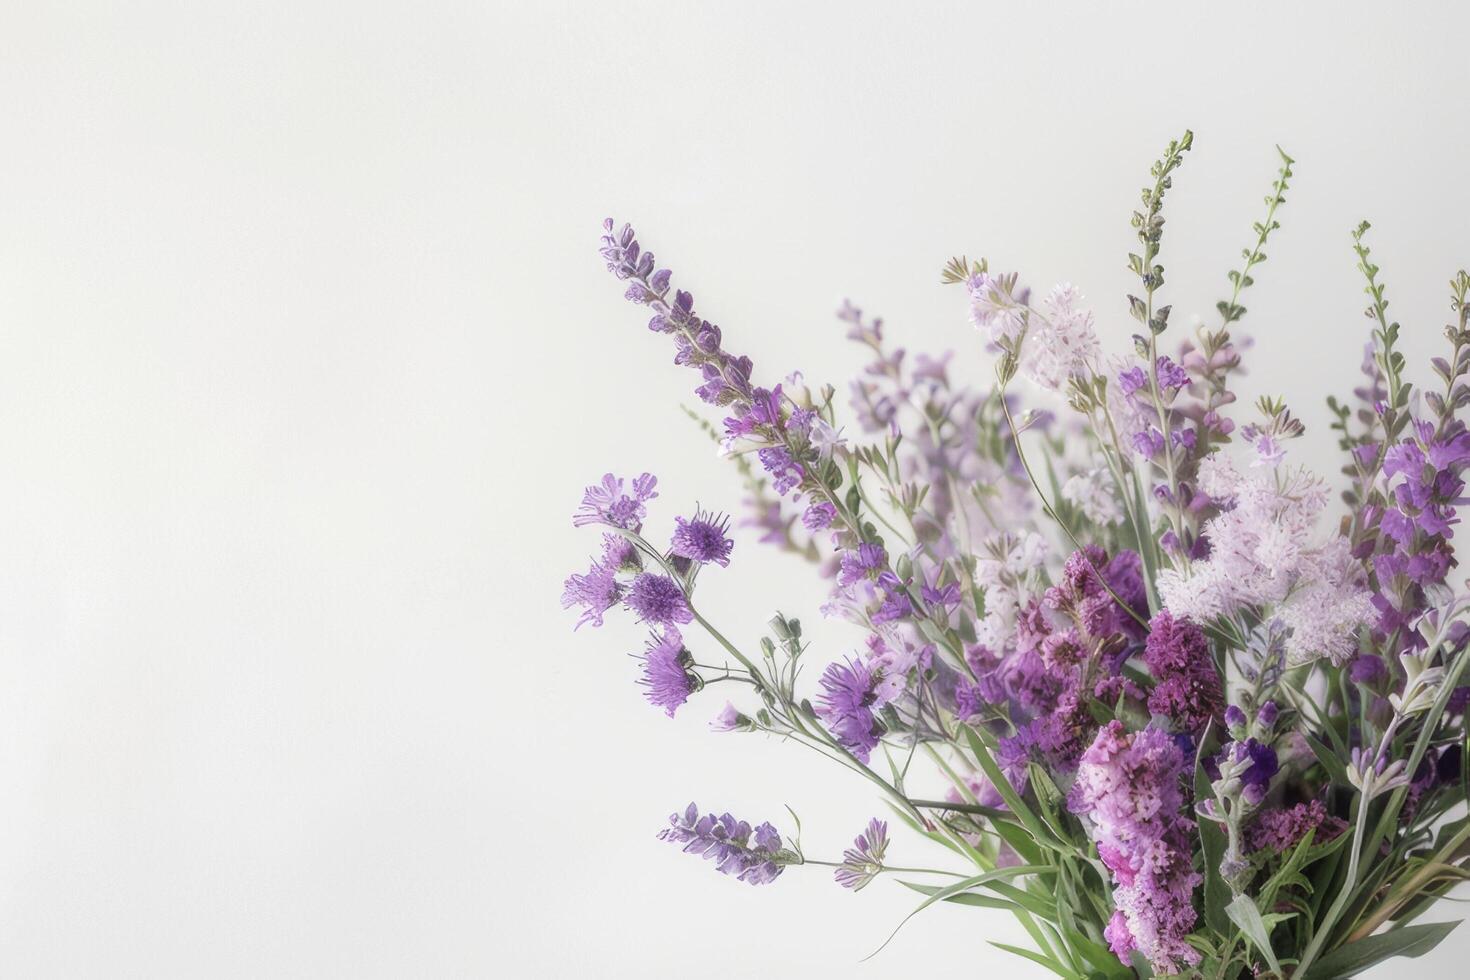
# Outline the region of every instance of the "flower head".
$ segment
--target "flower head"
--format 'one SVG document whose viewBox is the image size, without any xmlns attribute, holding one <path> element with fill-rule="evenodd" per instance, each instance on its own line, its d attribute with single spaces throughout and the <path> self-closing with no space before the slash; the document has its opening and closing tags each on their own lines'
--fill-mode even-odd
<svg viewBox="0 0 1470 980">
<path fill-rule="evenodd" d="M 881 669 L 856 659 L 830 664 L 821 677 L 816 711 L 839 742 L 861 761 L 866 763 L 873 748 L 877 746 L 883 728 L 875 713 L 886 701 L 879 689 L 882 673 Z"/>
<path fill-rule="evenodd" d="M 887 823 L 873 817 L 864 832 L 855 839 L 854 846 L 844 852 L 842 864 L 834 872 L 834 878 L 843 887 L 856 891 L 860 890 L 873 880 L 883 869 L 882 861 L 887 845 Z"/>
<path fill-rule="evenodd" d="M 754 724 L 753 720 L 736 709 L 728 700 L 720 713 L 708 724 L 712 732 L 729 732 L 753 730 Z"/>
<path fill-rule="evenodd" d="M 1166 610 L 1161 610 L 1152 619 L 1143 657 L 1156 682 L 1148 701 L 1151 712 L 1171 718 L 1185 731 L 1199 735 L 1211 718 L 1220 718 L 1225 710 L 1221 680 L 1210 654 L 1206 638 L 1198 626 L 1186 620 L 1177 619 Z"/>
<path fill-rule="evenodd" d="M 640 621 L 663 625 L 692 623 L 693 616 L 683 592 L 679 585 L 670 578 L 659 574 L 644 572 L 635 577 L 625 596 L 625 604 L 636 613 Z"/>
<path fill-rule="evenodd" d="M 1132 950 L 1140 951 L 1157 973 L 1171 975 L 1199 962 L 1200 954 L 1186 940 L 1197 919 L 1192 900 L 1194 887 L 1203 879 L 1191 867 L 1193 823 L 1184 815 L 1181 783 L 1187 762 L 1177 742 L 1163 731 L 1151 728 L 1127 734 L 1119 721 L 1113 721 L 1099 730 L 1091 746 L 1083 753 L 1067 804 L 1073 812 L 1088 817 L 1101 860 L 1112 874 L 1116 912 L 1105 933 L 1111 947 L 1125 965 Z"/>
<path fill-rule="evenodd" d="M 639 683 L 646 688 L 645 697 L 651 704 L 664 709 L 668 717 L 674 717 L 677 708 L 683 705 L 691 693 L 702 686 L 702 680 L 692 670 L 692 658 L 683 645 L 680 632 L 672 626 L 666 626 L 662 635 L 653 634 L 642 656 L 643 670 Z"/>
<path fill-rule="evenodd" d="M 587 573 L 583 575 L 573 574 L 565 580 L 562 601 L 564 609 L 579 605 L 584 607 L 582 614 L 573 629 L 589 623 L 598 628 L 603 624 L 603 614 L 617 604 L 623 595 L 623 586 L 615 579 L 615 569 L 607 564 L 594 562 Z"/>
<path fill-rule="evenodd" d="M 728 566 L 730 554 L 733 548 L 733 542 L 728 536 L 729 518 L 697 509 L 693 518 L 676 517 L 676 528 L 673 535 L 671 547 L 672 554 L 701 563 L 716 563 L 723 567 Z"/>
<path fill-rule="evenodd" d="M 632 493 L 625 492 L 624 480 L 609 473 L 604 475 L 601 483 L 589 486 L 585 490 L 581 506 L 573 518 L 574 527 L 598 523 L 628 530 L 638 530 L 646 513 L 646 502 L 658 496 L 654 488 L 657 482 L 654 476 L 644 473 L 632 481 Z"/>
</svg>

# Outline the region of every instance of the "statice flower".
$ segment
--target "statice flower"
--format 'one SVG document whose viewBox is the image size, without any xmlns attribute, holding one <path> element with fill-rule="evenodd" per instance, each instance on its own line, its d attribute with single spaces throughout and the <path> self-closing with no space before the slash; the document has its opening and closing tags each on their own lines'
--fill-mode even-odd
<svg viewBox="0 0 1470 980">
<path fill-rule="evenodd" d="M 692 657 L 684 647 L 680 632 L 672 626 L 667 626 L 661 635 L 653 634 L 641 658 L 644 665 L 639 683 L 646 688 L 644 697 L 652 704 L 663 709 L 670 718 L 674 717 L 676 710 L 686 702 L 691 693 L 702 687 L 702 681 L 692 670 Z"/>
<path fill-rule="evenodd" d="M 883 869 L 883 859 L 888 842 L 886 822 L 873 817 L 862 834 L 855 838 L 854 845 L 844 852 L 842 864 L 834 870 L 834 878 L 842 887 L 857 891 L 869 884 Z"/>
<path fill-rule="evenodd" d="M 1346 824 L 1341 820 L 1328 814 L 1322 802 L 1318 798 L 1283 809 L 1261 810 L 1247 829 L 1247 841 L 1251 851 L 1268 850 L 1279 853 L 1288 853 L 1310 832 L 1315 831 L 1314 844 L 1322 844 L 1331 840 L 1346 830 Z"/>
<path fill-rule="evenodd" d="M 715 563 L 723 567 L 728 566 L 733 542 L 728 536 L 729 518 L 708 513 L 698 509 L 692 519 L 677 517 L 671 547 L 671 554 L 700 563 Z"/>
<path fill-rule="evenodd" d="M 686 624 L 693 621 L 693 614 L 689 607 L 683 591 L 675 581 L 664 575 L 645 572 L 635 577 L 624 598 L 626 604 L 638 617 L 640 621 L 661 625 Z"/>
<path fill-rule="evenodd" d="M 1180 786 L 1187 762 L 1177 742 L 1163 731 L 1151 728 L 1129 734 L 1117 720 L 1101 728 L 1091 746 L 1083 753 L 1068 803 L 1072 812 L 1087 816 L 1100 858 L 1112 874 L 1115 912 L 1104 934 L 1125 966 L 1132 951 L 1138 950 L 1158 974 L 1173 974 L 1200 962 L 1200 954 L 1186 940 L 1197 919 L 1191 896 L 1202 879 L 1191 867 L 1192 822 L 1183 813 L 1185 800 Z"/>
<path fill-rule="evenodd" d="M 1199 736 L 1210 720 L 1221 718 L 1225 706 L 1220 676 L 1211 657 L 1207 639 L 1198 626 L 1186 620 L 1176 618 L 1167 609 L 1158 611 L 1150 622 L 1143 658 L 1156 682 L 1147 700 L 1151 712 L 1171 719 L 1184 731 Z"/>
<path fill-rule="evenodd" d="M 1344 541 L 1334 536 L 1323 545 L 1314 542 L 1315 524 L 1328 499 L 1325 483 L 1303 470 L 1282 475 L 1280 470 L 1244 476 L 1219 452 L 1200 461 L 1199 484 L 1223 509 L 1203 526 L 1210 545 L 1209 558 L 1194 563 L 1188 570 L 1164 569 L 1156 581 L 1161 601 L 1174 615 L 1202 622 L 1248 610 L 1268 608 L 1289 631 L 1285 647 L 1289 663 L 1300 664 L 1324 656 L 1340 664 L 1356 651 L 1355 632 L 1373 611 L 1360 566 L 1349 556 Z"/>
<path fill-rule="evenodd" d="M 566 579 L 562 599 L 563 608 L 582 606 L 584 611 L 573 628 L 589 623 L 595 627 L 603 625 L 603 615 L 623 598 L 624 587 L 616 580 L 614 567 L 595 561 L 585 575 L 573 574 Z"/>
<path fill-rule="evenodd" d="M 1147 604 L 1139 556 L 1135 552 L 1121 551 L 1111 561 L 1101 546 L 1089 545 L 1068 556 L 1058 583 L 1045 593 L 1045 602 L 1048 607 L 1071 616 L 1081 630 L 1091 637 L 1101 639 L 1120 633 L 1137 636 L 1141 631 L 1136 618 L 1146 614 Z"/>
<path fill-rule="evenodd" d="M 671 814 L 670 826 L 659 833 L 659 839 L 683 845 L 683 851 L 716 861 L 716 870 L 753 885 L 770 883 L 778 877 L 787 865 L 798 860 L 795 855 L 783 848 L 781 836 L 769 822 L 754 827 L 726 813 L 717 817 L 711 813 L 701 816 L 695 804 L 691 803 L 684 812 Z"/>
<path fill-rule="evenodd" d="M 646 514 L 646 503 L 659 495 L 654 489 L 658 480 L 647 472 L 632 480 L 632 493 L 625 491 L 625 481 L 610 473 L 605 475 L 600 483 L 586 488 L 580 508 L 573 518 L 573 524 L 578 527 L 597 523 L 637 532 Z"/>
</svg>

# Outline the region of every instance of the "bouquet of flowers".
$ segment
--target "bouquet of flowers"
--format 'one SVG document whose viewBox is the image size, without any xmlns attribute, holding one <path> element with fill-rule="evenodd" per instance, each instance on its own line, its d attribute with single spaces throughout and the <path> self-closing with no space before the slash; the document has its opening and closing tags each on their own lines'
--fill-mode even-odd
<svg viewBox="0 0 1470 980">
<path fill-rule="evenodd" d="M 891 864 L 888 820 L 873 817 L 838 861 L 813 859 L 790 830 L 687 806 L 658 835 L 748 884 L 771 884 L 791 866 L 820 865 L 853 891 L 887 873 L 918 894 L 916 912 L 941 901 L 1014 913 L 1035 948 L 1003 947 L 1064 977 L 1348 977 L 1392 956 L 1420 956 L 1455 926 L 1414 922 L 1470 871 L 1466 736 L 1467 584 L 1456 580 L 1453 538 L 1470 444 L 1460 413 L 1470 401 L 1470 274 L 1453 277 L 1446 348 L 1425 388 L 1411 385 L 1364 222 L 1352 233 L 1371 326 L 1360 378 L 1349 399 L 1328 399 L 1344 464 L 1340 507 L 1323 479 L 1288 458 L 1304 427 L 1278 397 L 1242 411 L 1231 391 L 1246 346 L 1237 329 L 1293 174 L 1286 154 L 1214 321 L 1173 342 L 1160 255 L 1164 200 L 1193 140 L 1187 132 L 1156 161 L 1136 212 L 1132 347 L 1109 352 L 1077 290 L 1065 284 L 1036 295 L 1013 273 L 960 257 L 942 275 L 965 294 L 970 319 L 995 357 L 995 383 L 978 389 L 955 380 L 951 357 L 910 356 L 889 344 L 882 323 L 848 304 L 838 316 L 873 361 L 850 387 L 846 416 L 834 387 L 763 381 L 627 227 L 605 221 L 601 257 L 698 379 L 697 395 L 722 417 L 701 424 L 734 464 L 761 541 L 787 551 L 831 582 L 823 614 L 859 625 L 866 647 L 809 672 L 808 629 L 778 612 L 758 648 L 742 649 L 700 611 L 695 588 L 732 559 L 731 519 L 697 509 L 656 533 L 647 524 L 656 478 L 607 476 L 587 489 L 573 523 L 602 530 L 601 549 L 586 572 L 566 579 L 564 603 L 594 627 L 619 606 L 651 627 L 639 678 L 646 699 L 672 716 L 695 695 L 722 682 L 736 692 L 710 723 L 717 732 L 770 734 L 825 756 L 875 786 L 896 823 L 946 849 L 948 868 Z M 1057 412 L 1024 406 L 1028 396 L 1054 402 Z"/>
</svg>

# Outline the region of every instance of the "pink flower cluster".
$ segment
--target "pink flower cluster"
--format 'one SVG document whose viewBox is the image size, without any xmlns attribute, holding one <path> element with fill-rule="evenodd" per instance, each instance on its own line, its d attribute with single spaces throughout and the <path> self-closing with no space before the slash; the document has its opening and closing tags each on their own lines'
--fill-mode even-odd
<svg viewBox="0 0 1470 980">
<path fill-rule="evenodd" d="M 1201 955 L 1185 940 L 1197 922 L 1191 894 L 1202 879 L 1191 867 L 1193 823 L 1184 813 L 1183 775 L 1188 767 L 1185 755 L 1173 736 L 1153 727 L 1129 734 L 1117 720 L 1101 728 L 1091 746 L 1083 753 L 1069 801 L 1071 811 L 1088 816 L 1099 856 L 1113 876 L 1115 913 L 1105 932 L 1111 948 L 1126 965 L 1131 951 L 1138 950 L 1159 974 L 1173 974 L 1198 963 Z"/>
</svg>

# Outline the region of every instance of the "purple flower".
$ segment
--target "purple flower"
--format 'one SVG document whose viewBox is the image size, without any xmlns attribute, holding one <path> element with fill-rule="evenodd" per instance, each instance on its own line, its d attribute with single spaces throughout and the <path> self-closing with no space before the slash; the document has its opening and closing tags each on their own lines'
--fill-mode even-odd
<svg viewBox="0 0 1470 980">
<path fill-rule="evenodd" d="M 941 587 L 936 587 L 925 583 L 921 588 L 921 596 L 924 602 L 929 605 L 942 607 L 947 611 L 959 606 L 962 601 L 962 593 L 957 583 L 951 582 Z"/>
<path fill-rule="evenodd" d="M 803 478 L 804 472 L 800 464 L 796 462 L 785 447 L 767 447 L 759 450 L 757 454 L 762 466 L 771 476 L 773 489 L 779 495 L 784 496 L 798 486 Z"/>
<path fill-rule="evenodd" d="M 1277 755 L 1272 747 L 1253 738 L 1242 741 L 1231 742 L 1224 746 L 1215 762 L 1217 769 L 1229 762 L 1239 767 L 1234 776 L 1239 780 L 1242 798 L 1251 805 L 1257 805 L 1263 800 L 1271 781 L 1279 770 Z"/>
<path fill-rule="evenodd" d="M 1156 370 L 1160 389 L 1166 389 L 1179 390 L 1189 385 L 1190 380 L 1185 370 L 1166 356 L 1159 356 L 1156 361 Z"/>
<path fill-rule="evenodd" d="M 843 553 L 838 580 L 841 586 L 850 587 L 865 578 L 872 578 L 886 566 L 887 556 L 882 546 L 871 542 L 863 542 L 856 550 Z"/>
<path fill-rule="evenodd" d="M 740 712 L 731 703 L 727 701 L 723 709 L 709 724 L 710 729 L 715 732 L 729 732 L 750 730 L 753 726 L 752 720 Z"/>
<path fill-rule="evenodd" d="M 911 600 L 907 594 L 905 585 L 892 571 L 885 571 L 879 574 L 878 584 L 885 594 L 879 608 L 870 616 L 875 625 L 906 618 L 912 614 L 913 608 Z"/>
<path fill-rule="evenodd" d="M 1175 618 L 1166 610 L 1161 610 L 1152 619 L 1143 657 L 1156 682 L 1148 702 L 1151 712 L 1169 717 L 1185 731 L 1199 735 L 1210 719 L 1220 717 L 1224 709 L 1222 685 L 1203 632 L 1190 621 Z"/>
<path fill-rule="evenodd" d="M 1128 735 L 1119 721 L 1113 721 L 1099 730 L 1091 746 L 1083 753 L 1067 804 L 1074 813 L 1088 815 L 1100 858 L 1112 874 L 1116 912 L 1104 933 L 1112 949 L 1126 966 L 1133 949 L 1141 952 L 1157 973 L 1172 975 L 1198 963 L 1201 955 L 1186 940 L 1197 921 L 1192 892 L 1202 879 L 1191 866 L 1193 824 L 1184 813 L 1184 796 L 1180 785 L 1187 763 L 1176 741 L 1163 731 L 1151 728 Z"/>
<path fill-rule="evenodd" d="M 1162 432 L 1154 426 L 1149 427 L 1134 434 L 1132 442 L 1135 452 L 1146 458 L 1152 458 L 1158 455 L 1164 448 L 1165 442 Z"/>
<path fill-rule="evenodd" d="M 594 562 L 585 575 L 574 574 L 565 579 L 562 601 L 564 609 L 579 605 L 585 608 L 574 629 L 588 623 L 599 628 L 603 623 L 603 614 L 619 602 L 623 594 L 623 588 L 615 579 L 613 567 Z"/>
<path fill-rule="evenodd" d="M 882 704 L 877 688 L 881 678 L 872 666 L 856 659 L 830 664 L 819 680 L 821 690 L 817 697 L 816 713 L 823 719 L 837 741 L 863 763 L 868 761 L 872 749 L 878 745 L 883 729 L 874 712 Z"/>
<path fill-rule="evenodd" d="M 752 366 L 749 358 L 733 356 L 723 350 L 720 329 L 695 314 L 693 296 L 686 291 L 675 291 L 671 303 L 669 296 L 671 273 L 666 269 L 657 269 L 653 254 L 642 249 L 631 226 L 625 224 L 615 231 L 611 218 L 604 220 L 600 251 L 609 269 L 616 277 L 630 283 L 624 295 L 629 300 L 649 307 L 655 312 L 648 325 L 652 331 L 672 335 L 676 348 L 675 362 L 699 370 L 703 382 L 695 391 L 707 403 L 733 406 L 738 414 L 749 407 L 752 391 L 750 380 Z"/>
<path fill-rule="evenodd" d="M 666 626 L 661 637 L 654 633 L 642 655 L 643 669 L 639 683 L 646 688 L 645 697 L 653 705 L 663 708 L 669 717 L 674 717 L 677 708 L 684 704 L 691 693 L 703 685 L 701 679 L 691 671 L 692 658 L 683 645 L 680 632 L 674 626 Z"/>
<path fill-rule="evenodd" d="M 954 713 L 957 719 L 964 721 L 968 720 L 982 713 L 987 703 L 980 685 L 961 681 L 956 686 L 954 695 L 955 703 Z"/>
<path fill-rule="evenodd" d="M 809 531 L 814 533 L 827 528 L 831 526 L 836 517 L 836 509 L 832 504 L 820 500 L 809 505 L 804 512 L 801 519 L 804 527 Z"/>
<path fill-rule="evenodd" d="M 701 563 L 716 563 L 723 567 L 728 566 L 733 542 L 728 536 L 729 518 L 704 512 L 697 508 L 694 518 L 687 520 L 682 517 L 676 517 L 676 528 L 672 537 L 671 554 Z"/>
<path fill-rule="evenodd" d="M 1131 396 L 1147 386 L 1147 376 L 1141 367 L 1134 366 L 1121 372 L 1118 377 L 1119 388 L 1124 397 Z"/>
<path fill-rule="evenodd" d="M 599 523 L 627 530 L 638 530 L 646 513 L 646 502 L 658 496 L 654 488 L 657 482 L 655 476 L 645 473 L 632 481 L 632 495 L 624 491 L 624 480 L 609 473 L 604 475 L 600 484 L 589 486 L 585 490 L 581 506 L 573 518 L 574 527 Z"/>
<path fill-rule="evenodd" d="M 834 879 L 843 887 L 856 891 L 860 890 L 873 880 L 883 869 L 882 861 L 887 847 L 887 823 L 873 817 L 862 834 L 855 838 L 854 846 L 844 852 L 842 865 L 834 870 Z"/>
<path fill-rule="evenodd" d="M 1110 561 L 1102 547 L 1091 545 L 1072 553 L 1065 564 L 1060 581 L 1045 593 L 1046 606 L 1070 614 L 1081 630 L 1093 638 L 1102 639 L 1122 632 L 1135 639 L 1141 637 L 1142 629 L 1131 613 L 1117 602 L 1119 598 L 1141 616 L 1147 611 L 1147 604 L 1140 559 L 1135 552 L 1122 550 Z"/>
<path fill-rule="evenodd" d="M 726 813 L 717 817 L 712 814 L 700 815 L 696 805 L 691 803 L 684 812 L 670 815 L 670 826 L 659 833 L 659 839 L 683 845 L 684 852 L 699 855 L 716 862 L 716 870 L 753 885 L 765 884 L 774 881 L 795 856 L 783 850 L 781 836 L 769 822 L 754 828 Z"/>
<path fill-rule="evenodd" d="M 1388 672 L 1386 665 L 1380 655 L 1368 653 L 1355 656 L 1348 666 L 1349 677 L 1355 684 L 1367 686 L 1375 684 L 1386 676 Z"/>
<path fill-rule="evenodd" d="M 646 572 L 640 574 L 633 580 L 625 598 L 626 605 L 635 612 L 641 621 L 663 625 L 692 623 L 693 616 L 686 599 L 678 584 L 666 576 Z"/>
<path fill-rule="evenodd" d="M 1289 808 L 1261 811 L 1248 828 L 1246 836 L 1249 848 L 1252 852 L 1268 849 L 1282 854 L 1295 847 L 1308 832 L 1315 831 L 1314 844 L 1326 843 L 1341 834 L 1347 825 L 1340 819 L 1330 816 L 1320 800 L 1315 799 Z"/>
<path fill-rule="evenodd" d="M 604 546 L 601 564 L 616 572 L 636 572 L 642 570 L 642 557 L 633 543 L 628 539 L 616 533 L 605 533 L 603 537 Z"/>
</svg>

